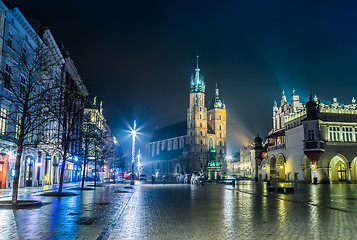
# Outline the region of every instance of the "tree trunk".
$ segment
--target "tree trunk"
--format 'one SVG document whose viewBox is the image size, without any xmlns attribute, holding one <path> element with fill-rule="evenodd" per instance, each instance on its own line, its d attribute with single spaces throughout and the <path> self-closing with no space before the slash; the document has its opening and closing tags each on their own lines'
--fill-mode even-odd
<svg viewBox="0 0 357 240">
<path fill-rule="evenodd" d="M 84 182 L 86 170 L 87 160 L 87 152 L 88 146 L 87 141 L 86 139 L 85 147 L 84 162 L 84 164 L 82 174 L 83 175 L 82 178 L 81 188 L 84 188 Z"/>
<path fill-rule="evenodd" d="M 18 192 L 19 184 L 20 172 L 22 153 L 22 144 L 20 144 L 16 147 L 18 148 L 17 150 L 15 166 L 15 176 L 13 182 L 13 187 L 12 200 L 12 204 L 15 205 L 17 204 Z"/>
<path fill-rule="evenodd" d="M 63 185 L 64 174 L 66 161 L 67 147 L 65 147 L 63 158 L 63 160 L 61 168 L 60 179 L 59 186 L 58 195 L 61 195 L 62 191 Z"/>
</svg>

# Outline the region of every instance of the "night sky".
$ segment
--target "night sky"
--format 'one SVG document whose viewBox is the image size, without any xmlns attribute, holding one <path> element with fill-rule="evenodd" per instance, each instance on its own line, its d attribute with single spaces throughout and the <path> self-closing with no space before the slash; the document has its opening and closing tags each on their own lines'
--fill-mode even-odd
<svg viewBox="0 0 357 240">
<path fill-rule="evenodd" d="M 215 82 L 219 86 L 221 98 L 227 104 L 228 132 L 228 153 L 238 150 L 239 146 L 258 133 L 264 137 L 272 127 L 272 109 L 274 98 L 279 104 L 283 88 L 289 101 L 293 87 L 302 101 L 306 103 L 310 89 L 325 103 L 331 103 L 333 97 L 337 97 L 340 103 L 350 103 L 353 96 L 357 98 L 356 90 L 357 68 L 357 4 L 353 1 L 195 1 L 134 1 L 46 0 L 38 1 L 16 1 L 25 16 L 41 19 L 45 25 L 49 26 L 57 41 L 63 44 L 69 51 L 83 79 L 91 94 L 99 96 L 103 101 L 104 113 L 115 135 L 119 137 L 119 142 L 125 147 L 131 141 L 126 137 L 129 122 L 136 118 L 141 126 L 140 148 L 144 151 L 144 145 L 156 127 L 163 127 L 186 119 L 186 110 L 188 106 L 189 82 L 194 71 L 197 51 L 200 57 L 200 68 L 206 82 L 206 99 L 210 101 L 213 97 Z"/>
</svg>

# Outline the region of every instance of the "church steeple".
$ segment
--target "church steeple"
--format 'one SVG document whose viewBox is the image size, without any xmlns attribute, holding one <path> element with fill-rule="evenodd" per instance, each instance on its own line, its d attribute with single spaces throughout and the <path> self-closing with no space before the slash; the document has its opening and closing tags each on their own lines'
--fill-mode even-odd
<svg viewBox="0 0 357 240">
<path fill-rule="evenodd" d="M 193 76 L 191 77 L 190 92 L 193 93 L 193 92 L 197 93 L 199 92 L 204 93 L 205 91 L 205 85 L 204 80 L 202 75 L 200 75 L 200 71 L 198 63 L 198 54 L 197 56 L 197 60 L 195 72 L 195 76 L 193 78 Z"/>
<path fill-rule="evenodd" d="M 220 100 L 219 95 L 219 90 L 216 82 L 215 95 L 215 97 L 212 101 L 211 105 L 210 105 L 209 109 L 218 108 L 225 109 L 226 107 L 224 103 Z"/>
</svg>

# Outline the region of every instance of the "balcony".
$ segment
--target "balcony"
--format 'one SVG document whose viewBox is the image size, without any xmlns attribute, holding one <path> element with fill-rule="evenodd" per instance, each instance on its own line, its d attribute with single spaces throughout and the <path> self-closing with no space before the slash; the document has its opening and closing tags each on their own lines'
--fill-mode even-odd
<svg viewBox="0 0 357 240">
<path fill-rule="evenodd" d="M 285 149 L 286 148 L 286 144 L 285 143 L 281 143 L 283 144 L 280 144 L 272 146 L 269 147 L 269 151 L 272 151 L 280 149 Z"/>
<path fill-rule="evenodd" d="M 306 140 L 302 141 L 304 142 L 304 151 L 325 151 L 324 149 L 324 145 L 322 140 L 318 139 L 315 139 L 311 140 Z"/>
</svg>

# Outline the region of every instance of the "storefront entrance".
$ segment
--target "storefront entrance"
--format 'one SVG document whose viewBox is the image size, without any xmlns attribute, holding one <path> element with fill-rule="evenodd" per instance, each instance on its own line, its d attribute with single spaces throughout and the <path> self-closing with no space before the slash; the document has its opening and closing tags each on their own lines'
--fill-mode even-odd
<svg viewBox="0 0 357 240">
<path fill-rule="evenodd" d="M 7 175 L 8 161 L 8 155 L 2 156 L 4 155 L 0 155 L 0 188 L 6 188 L 6 179 Z"/>
<path fill-rule="evenodd" d="M 32 186 L 33 172 L 34 158 L 31 156 L 27 156 L 26 158 L 25 175 L 25 185 L 28 186 Z"/>
</svg>

